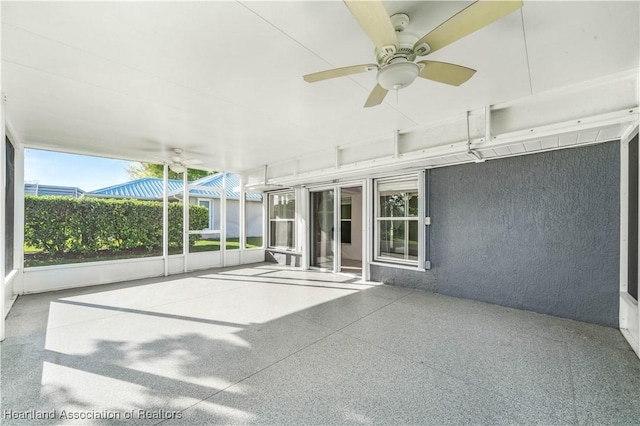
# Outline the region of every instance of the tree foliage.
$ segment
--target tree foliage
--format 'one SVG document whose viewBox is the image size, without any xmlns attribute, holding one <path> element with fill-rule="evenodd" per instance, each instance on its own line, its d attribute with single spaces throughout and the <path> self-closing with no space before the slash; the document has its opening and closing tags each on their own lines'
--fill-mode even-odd
<svg viewBox="0 0 640 426">
<path fill-rule="evenodd" d="M 137 179 L 145 177 L 152 177 L 163 178 L 164 168 L 163 164 L 145 163 L 137 163 L 131 165 L 126 169 L 127 173 L 131 179 Z M 202 170 L 192 169 L 188 169 L 187 172 L 189 181 L 194 181 L 212 174 L 215 173 Z M 182 173 L 176 173 L 170 170 L 169 171 L 169 179 L 182 179 Z"/>
</svg>

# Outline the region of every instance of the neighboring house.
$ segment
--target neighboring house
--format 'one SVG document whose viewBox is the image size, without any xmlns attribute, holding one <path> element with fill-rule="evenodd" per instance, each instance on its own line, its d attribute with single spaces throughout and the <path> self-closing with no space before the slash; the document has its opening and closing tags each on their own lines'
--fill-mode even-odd
<svg viewBox="0 0 640 426">
<path fill-rule="evenodd" d="M 76 198 L 82 197 L 85 193 L 85 191 L 77 187 L 60 186 L 48 185 L 42 185 L 38 183 L 25 183 L 25 195 L 46 196 L 66 196 Z"/>
<path fill-rule="evenodd" d="M 85 197 L 120 198 L 147 200 L 163 200 L 163 179 L 159 178 L 146 177 L 85 193 Z M 239 238 L 239 215 L 240 181 L 239 176 L 231 173 L 226 173 L 226 193 L 227 238 Z M 213 190 L 209 191 L 192 189 L 189 193 L 189 203 L 206 207 L 209 211 L 209 229 L 217 230 L 221 229 L 220 222 L 220 191 Z M 263 222 L 263 198 L 261 194 L 251 193 L 246 193 L 246 216 L 247 228 L 246 232 L 248 237 L 257 237 L 262 236 Z M 219 173 L 189 182 L 190 185 L 218 188 L 223 188 L 223 174 Z M 182 200 L 183 192 L 183 180 L 169 179 L 168 186 L 169 200 Z"/>
</svg>

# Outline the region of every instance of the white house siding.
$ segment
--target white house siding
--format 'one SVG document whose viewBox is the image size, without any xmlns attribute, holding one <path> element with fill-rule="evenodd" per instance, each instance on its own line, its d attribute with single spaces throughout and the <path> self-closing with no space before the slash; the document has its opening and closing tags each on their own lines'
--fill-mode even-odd
<svg viewBox="0 0 640 426">
<path fill-rule="evenodd" d="M 262 203 L 259 201 L 247 201 L 246 207 L 247 233 L 247 237 L 258 237 L 262 236 L 263 219 L 262 216 Z M 239 238 L 240 234 L 240 228 L 239 219 L 240 215 L 239 208 L 239 201 L 232 199 L 226 199 L 226 238 Z M 220 218 L 221 214 L 220 199 L 211 199 L 212 203 L 213 218 L 212 225 L 212 229 L 221 229 Z M 206 199 L 204 198 L 190 197 L 190 204 L 197 204 L 198 200 Z"/>
</svg>

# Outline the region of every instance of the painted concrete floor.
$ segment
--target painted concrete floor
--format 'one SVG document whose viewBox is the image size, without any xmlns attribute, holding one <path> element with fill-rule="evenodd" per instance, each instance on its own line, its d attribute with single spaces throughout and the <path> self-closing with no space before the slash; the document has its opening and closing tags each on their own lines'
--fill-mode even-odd
<svg viewBox="0 0 640 426">
<path fill-rule="evenodd" d="M 20 297 L 7 319 L 8 337 L 1 345 L 1 424 L 150 424 L 177 425 L 216 424 L 465 424 L 640 424 L 640 362 L 617 330 L 507 308 L 396 287 L 355 283 L 347 277 L 262 264 L 253 266 Z M 41 415 L 55 416 L 54 420 L 32 420 Z M 99 417 L 116 417 L 107 421 Z"/>
</svg>

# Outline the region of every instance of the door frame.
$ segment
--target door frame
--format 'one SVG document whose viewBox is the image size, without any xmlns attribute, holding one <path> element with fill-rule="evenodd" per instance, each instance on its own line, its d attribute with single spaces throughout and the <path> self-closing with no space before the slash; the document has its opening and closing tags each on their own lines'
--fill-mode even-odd
<svg viewBox="0 0 640 426">
<path fill-rule="evenodd" d="M 630 159 L 629 152 L 629 144 L 634 137 L 640 132 L 637 126 L 630 132 L 621 138 L 620 145 L 620 260 L 619 264 L 620 272 L 619 279 L 620 283 L 619 300 L 619 329 L 639 358 L 640 356 L 640 311 L 638 307 L 638 301 L 633 298 L 628 292 L 629 278 L 628 274 L 629 250 L 628 242 L 629 236 L 629 163 Z M 640 263 L 640 254 L 638 254 L 638 260 Z M 640 281 L 640 270 L 638 274 Z"/>
<path fill-rule="evenodd" d="M 360 238 L 362 243 L 361 266 L 361 276 L 364 281 L 368 279 L 367 261 L 368 224 L 368 199 L 369 195 L 367 190 L 368 186 L 366 180 L 356 180 L 338 183 L 312 186 L 307 187 L 308 193 L 307 201 L 309 205 L 307 216 L 307 221 L 309 224 L 306 234 L 306 242 L 304 249 L 308 254 L 303 268 L 326 272 L 341 273 L 341 262 L 342 250 L 340 242 L 341 240 L 341 225 L 340 221 L 341 213 L 342 188 L 361 188 L 361 211 L 362 217 L 360 233 Z M 334 190 L 334 217 L 333 215 L 334 226 L 333 245 L 334 251 L 333 268 L 324 268 L 311 265 L 312 261 L 311 257 L 313 240 L 312 232 L 313 210 L 311 203 L 312 192 L 318 192 L 329 190 Z"/>
</svg>

